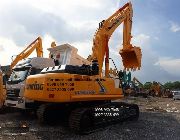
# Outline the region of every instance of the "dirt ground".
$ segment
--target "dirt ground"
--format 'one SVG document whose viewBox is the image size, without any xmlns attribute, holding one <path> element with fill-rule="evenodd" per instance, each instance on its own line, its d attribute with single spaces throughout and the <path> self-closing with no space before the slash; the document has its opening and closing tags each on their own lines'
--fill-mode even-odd
<svg viewBox="0 0 180 140">
<path fill-rule="evenodd" d="M 0 139 L 6 140 L 22 140 L 26 139 L 29 140 L 35 140 L 56 139 L 54 140 L 61 139 L 68 139 L 75 140 L 73 139 L 82 140 L 94 140 L 98 139 L 103 140 L 107 139 L 108 140 L 117 140 L 121 139 L 126 140 L 141 140 L 146 139 L 151 140 L 180 140 L 180 100 L 175 101 L 171 99 L 167 98 L 153 98 L 129 97 L 123 100 L 123 101 L 131 103 L 135 103 L 139 105 L 140 109 L 140 116 L 138 121 L 134 122 L 125 122 L 113 125 L 107 127 L 90 134 L 86 135 L 78 135 L 74 134 L 69 131 L 68 127 L 59 123 L 55 125 L 51 126 L 47 125 L 40 125 L 37 120 L 32 114 L 27 116 L 22 114 L 18 112 L 11 112 L 3 114 L 0 114 Z M 19 126 L 28 126 L 21 129 Z"/>
</svg>

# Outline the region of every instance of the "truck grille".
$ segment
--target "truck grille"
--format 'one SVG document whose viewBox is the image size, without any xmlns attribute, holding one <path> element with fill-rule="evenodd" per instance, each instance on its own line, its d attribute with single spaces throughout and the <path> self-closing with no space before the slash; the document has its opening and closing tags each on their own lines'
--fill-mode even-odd
<svg viewBox="0 0 180 140">
<path fill-rule="evenodd" d="M 20 89 L 10 89 L 12 90 L 7 90 L 7 98 L 11 99 L 9 98 L 15 98 L 19 97 L 19 95 Z"/>
</svg>

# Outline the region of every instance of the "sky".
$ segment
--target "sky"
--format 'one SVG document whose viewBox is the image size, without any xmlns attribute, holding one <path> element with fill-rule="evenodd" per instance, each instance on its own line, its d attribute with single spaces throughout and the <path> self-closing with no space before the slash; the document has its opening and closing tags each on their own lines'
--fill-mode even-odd
<svg viewBox="0 0 180 140">
<path fill-rule="evenodd" d="M 78 49 L 78 53 L 85 58 L 91 53 L 92 45 L 92 41 L 96 30 L 97 30 L 99 22 L 109 17 L 117 10 L 129 1 L 127 0 L 48 0 L 33 0 L 29 1 L 19 0 L 0 0 L 0 65 L 6 65 L 10 64 L 12 60 L 11 58 L 19 53 L 28 45 L 39 36 L 41 36 L 43 41 L 44 56 L 48 58 L 48 53 L 47 48 L 49 48 L 52 41 L 55 41 L 57 45 L 68 43 Z M 132 72 L 132 75 L 136 77 L 143 83 L 147 81 L 156 81 L 164 83 L 170 81 L 179 81 L 180 79 L 180 12 L 179 8 L 180 4 L 179 0 L 154 0 L 131 0 L 133 7 L 133 14 L 132 37 L 132 44 L 136 46 L 140 46 L 142 50 L 142 68 L 138 71 Z M 114 59 L 118 69 L 123 69 L 121 57 L 118 52 L 122 47 L 122 24 L 113 34 L 109 42 L 110 57 Z M 34 52 L 30 57 L 37 56 Z M 111 62 L 109 66 L 113 66 Z"/>
</svg>

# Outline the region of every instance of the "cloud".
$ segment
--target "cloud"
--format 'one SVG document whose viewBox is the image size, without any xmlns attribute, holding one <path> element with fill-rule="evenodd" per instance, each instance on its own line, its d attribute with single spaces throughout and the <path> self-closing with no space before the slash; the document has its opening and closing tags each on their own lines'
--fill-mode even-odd
<svg viewBox="0 0 180 140">
<path fill-rule="evenodd" d="M 11 62 L 11 57 L 17 55 L 20 51 L 21 48 L 17 46 L 15 42 L 13 40 L 6 38 L 0 36 L 0 44 L 1 48 L 0 55 L 1 56 L 0 63 L 2 65 L 9 65 Z"/>
<path fill-rule="evenodd" d="M 47 49 L 51 47 L 51 43 L 54 42 L 55 42 L 57 46 L 58 44 L 59 43 L 55 41 L 57 40 L 53 39 L 55 38 L 48 34 L 45 34 L 42 38 L 43 54 L 43 58 L 44 57 L 48 58 L 49 56 L 49 51 Z"/>
<path fill-rule="evenodd" d="M 3 46 L 4 45 L 0 45 L 0 52 L 5 50 Z"/>
<path fill-rule="evenodd" d="M 48 57 L 48 53 L 46 49 L 53 40 L 57 41 L 57 45 L 64 43 L 69 43 L 73 45 L 79 49 L 79 54 L 85 57 L 87 57 L 91 52 L 93 36 L 95 31 L 98 26 L 98 22 L 110 15 L 113 10 L 111 9 L 115 9 L 115 4 L 107 0 L 107 3 L 101 0 L 97 2 L 89 0 L 79 0 L 75 2 L 68 0 L 66 2 L 56 1 L 49 2 L 48 0 L 38 1 L 35 0 L 30 2 L 21 0 L 17 0 L 15 1 L 2 1 L 0 7 L 0 28 L 1 40 L 0 44 L 1 48 L 0 56 L 6 56 L 6 60 L 1 59 L 0 63 L 4 65 L 10 64 L 12 55 L 16 55 L 20 52 L 37 37 L 41 36 L 43 40 L 44 52 L 44 56 Z M 110 7 L 105 12 L 99 11 L 108 8 L 106 7 Z M 36 56 L 35 52 L 31 55 Z M 8 51 L 11 50 L 11 53 Z"/>
<path fill-rule="evenodd" d="M 159 39 L 159 37 L 155 36 L 154 39 L 158 41 Z"/>
<path fill-rule="evenodd" d="M 77 53 L 83 57 L 86 58 L 90 55 L 92 54 L 92 47 L 93 43 L 92 42 L 88 40 L 85 40 L 80 42 L 76 41 L 78 42 L 74 42 L 68 43 L 74 47 L 75 47 L 79 50 L 78 51 Z"/>
<path fill-rule="evenodd" d="M 32 42 L 33 42 L 33 40 L 30 42 L 26 42 L 27 45 L 26 45 L 22 47 L 23 46 L 18 46 L 12 39 L 4 38 L 5 37 L 0 37 L 0 57 L 1 55 L 0 64 L 3 65 L 9 65 L 12 61 L 12 55 L 15 59 L 15 56 L 19 54 L 21 52 Z M 49 51 L 46 49 L 51 47 L 51 43 L 56 40 L 51 36 L 47 34 L 46 35 L 42 37 L 43 53 L 44 57 L 49 57 Z M 28 57 L 36 57 L 37 55 L 35 49 L 32 54 Z M 34 40 L 36 39 L 35 37 Z"/>
<path fill-rule="evenodd" d="M 0 59 L 0 64 L 10 64 L 12 55 L 16 55 L 35 39 L 39 36 L 41 36 L 43 41 L 44 56 L 48 57 L 49 52 L 45 49 L 49 48 L 52 41 L 56 41 L 57 46 L 64 43 L 68 43 L 79 49 L 77 53 L 85 58 L 91 53 L 92 45 L 92 41 L 99 22 L 109 17 L 128 0 L 109 1 L 111 0 L 75 0 L 77 1 L 69 0 L 64 1 L 56 0 L 35 0 L 27 1 L 21 0 L 11 1 L 5 0 L 7 1 L 1 1 L 0 8 L 0 52 L 1 58 L 7 58 L 5 59 Z M 159 80 L 159 81 L 174 80 L 178 79 L 177 74 L 172 72 L 176 65 L 170 65 L 171 63 L 175 63 L 175 59 L 162 60 L 161 51 L 155 48 L 157 41 L 159 46 L 162 46 L 162 36 L 161 32 L 166 33 L 163 31 L 169 30 L 169 25 L 165 28 L 159 17 L 154 17 L 148 18 L 150 14 L 146 12 L 141 15 L 142 11 L 139 15 L 138 2 L 132 0 L 135 14 L 133 19 L 132 44 L 136 46 L 140 46 L 142 50 L 142 66 L 141 70 L 133 73 L 139 79 L 142 81 L 146 81 Z M 122 48 L 122 25 L 113 34 L 109 42 L 110 57 L 112 57 L 116 64 L 118 69 L 122 69 L 122 64 L 119 52 L 120 48 Z M 170 29 L 172 32 L 176 32 L 180 31 L 180 25 L 172 21 Z M 163 37 L 163 42 L 168 43 L 164 41 L 167 39 Z M 35 51 L 31 56 L 36 56 Z M 174 41 L 168 39 L 169 42 Z M 149 7 L 146 7 L 147 12 Z M 113 66 L 110 61 L 110 66 Z M 144 17 L 144 15 L 149 15 Z"/>
<path fill-rule="evenodd" d="M 168 72 L 164 70 L 164 68 L 159 65 L 155 65 L 157 62 L 159 58 L 158 59 L 158 54 L 155 52 L 150 48 L 143 48 L 142 51 L 142 60 L 141 69 L 138 71 L 133 72 L 132 75 L 138 78 L 141 82 L 154 81 L 163 82 L 168 80 L 169 79 L 174 80 L 174 76 L 173 75 L 168 73 Z"/>
<path fill-rule="evenodd" d="M 49 0 L 38 0 L 40 1 L 32 0 L 31 2 L 29 1 L 25 1 L 25 2 L 22 0 L 20 1 L 23 2 L 34 7 L 35 8 L 42 10 L 40 11 L 49 12 L 55 14 L 56 16 L 60 16 L 67 20 L 71 21 L 75 22 L 74 21 L 78 23 L 77 21 L 80 20 L 82 20 L 82 16 L 87 15 L 84 17 L 83 18 L 91 20 L 90 19 L 98 18 L 94 16 L 94 13 L 99 14 L 99 13 L 96 12 L 99 11 L 103 9 L 106 9 L 103 14 L 102 12 L 101 15 L 102 15 L 111 9 L 112 9 L 116 8 L 117 4 L 117 2 L 113 2 L 108 0 L 78 0 L 74 1 L 70 0 L 63 1 L 63 2 L 58 0 L 54 0 L 50 2 Z M 61 14 L 64 13 L 66 14 Z M 108 8 L 110 9 L 107 9 Z"/>
<path fill-rule="evenodd" d="M 141 34 L 134 36 L 134 38 L 132 40 L 133 44 L 141 47 L 142 53 L 142 66 L 140 70 L 141 71 L 138 71 L 132 72 L 132 75 L 136 77 L 142 82 L 152 81 L 156 81 L 161 82 L 173 80 L 172 81 L 178 80 L 178 77 L 174 74 L 176 73 L 171 72 L 168 70 L 167 69 L 168 65 L 164 66 L 166 65 L 162 62 L 164 61 L 159 61 L 160 59 L 159 53 L 155 51 L 151 45 L 151 40 L 153 39 L 155 39 L 150 36 L 143 33 L 139 33 Z M 173 69 L 175 68 L 175 64 L 172 68 Z M 162 64 L 160 66 L 159 62 Z M 170 63 L 171 62 L 167 63 L 170 64 Z"/>
<path fill-rule="evenodd" d="M 137 77 L 140 81 L 144 83 L 148 81 L 156 81 L 164 83 L 166 81 L 175 81 L 180 79 L 180 75 L 178 70 L 180 69 L 180 68 L 176 66 L 179 65 L 180 66 L 179 62 L 179 58 L 178 60 L 173 59 L 169 59 L 165 61 L 158 53 L 156 50 L 156 48 L 152 47 L 152 40 L 156 39 L 155 38 L 150 36 L 150 35 L 144 33 L 140 33 L 135 35 L 134 36 L 132 39 L 132 45 L 135 46 L 140 46 L 140 47 L 142 51 L 142 66 L 140 70 L 132 72 L 132 76 L 133 76 Z M 121 47 L 120 42 L 122 42 L 122 39 L 118 39 L 120 34 L 116 34 L 116 36 L 112 39 L 110 44 L 115 47 L 111 47 L 110 49 L 110 53 L 118 68 L 122 69 L 123 68 L 122 65 L 121 58 L 118 52 Z M 113 67 L 112 63 L 110 66 Z"/>
<path fill-rule="evenodd" d="M 180 77 L 180 71 L 179 73 L 180 67 L 180 59 L 168 58 L 160 58 L 158 62 L 155 64 L 161 66 L 162 68 L 170 74 L 174 75 L 178 77 Z"/>
<path fill-rule="evenodd" d="M 68 24 L 62 19 L 50 13 L 45 13 L 38 9 L 36 9 L 32 7 L 25 4 L 21 4 L 17 3 L 15 7 L 7 8 L 4 13 L 0 17 L 1 22 L 1 26 L 0 33 L 8 38 L 11 38 L 20 45 L 24 45 L 26 41 L 30 41 L 40 35 L 40 36 L 44 36 L 46 34 L 51 34 L 57 38 L 61 38 L 62 40 L 67 39 L 67 36 L 69 36 L 71 40 L 72 36 L 71 35 L 71 28 L 68 28 Z M 7 20 L 7 17 L 13 17 Z"/>
<path fill-rule="evenodd" d="M 180 25 L 176 24 L 178 23 L 170 22 L 171 26 L 170 25 L 170 30 L 173 32 L 179 32 L 180 30 Z"/>
<path fill-rule="evenodd" d="M 0 34 L 6 37 L 14 40 L 18 45 L 23 46 L 26 41 L 30 41 L 38 36 L 43 36 L 46 34 L 52 35 L 57 41 L 61 42 L 78 42 L 86 40 L 92 40 L 94 33 L 98 26 L 98 23 L 112 14 L 118 7 L 117 2 L 112 2 L 108 0 L 98 0 L 100 1 L 92 0 L 79 0 L 75 1 L 69 0 L 63 1 L 54 0 L 50 2 L 49 0 L 41 0 L 37 1 L 35 0 L 29 1 L 18 0 L 14 1 L 3 1 L 0 6 L 0 12 L 4 14 L 0 14 Z"/>
<path fill-rule="evenodd" d="M 151 36 L 141 33 L 137 35 L 132 38 L 132 44 L 136 46 L 145 47 L 149 46 L 150 41 L 150 37 Z"/>
</svg>

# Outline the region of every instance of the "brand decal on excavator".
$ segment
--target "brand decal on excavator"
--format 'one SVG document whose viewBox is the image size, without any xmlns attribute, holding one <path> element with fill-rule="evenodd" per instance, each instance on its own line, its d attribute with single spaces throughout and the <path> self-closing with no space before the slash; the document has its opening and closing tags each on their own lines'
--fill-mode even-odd
<svg viewBox="0 0 180 140">
<path fill-rule="evenodd" d="M 117 18 L 113 24 L 112 22 L 112 25 L 108 27 L 108 31 L 109 30 L 114 27 L 114 26 L 120 22 L 120 20 L 121 20 L 125 17 L 123 16 L 119 17 L 118 20 Z"/>
<path fill-rule="evenodd" d="M 43 88 L 44 84 L 38 84 L 37 81 L 33 84 L 27 84 L 26 87 L 27 90 L 43 90 Z"/>
<path fill-rule="evenodd" d="M 100 88 L 99 92 L 102 93 L 106 93 L 106 89 L 102 83 L 99 79 L 95 80 L 97 81 L 99 86 L 100 86 Z"/>
</svg>

